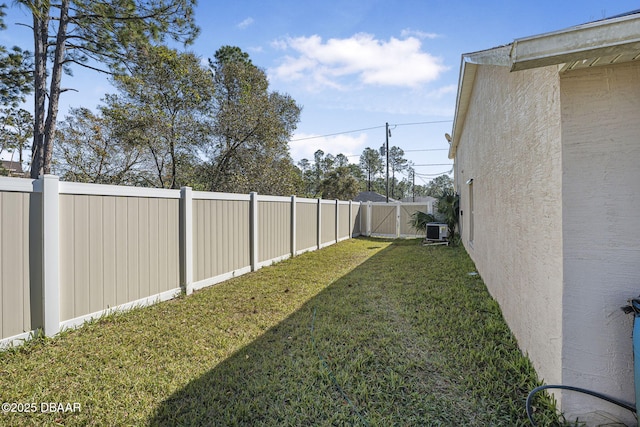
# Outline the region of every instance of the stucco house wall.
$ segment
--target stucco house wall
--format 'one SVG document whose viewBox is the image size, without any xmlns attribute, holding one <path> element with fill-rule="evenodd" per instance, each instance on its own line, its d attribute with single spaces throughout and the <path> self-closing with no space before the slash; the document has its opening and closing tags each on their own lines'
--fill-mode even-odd
<svg viewBox="0 0 640 427">
<path fill-rule="evenodd" d="M 564 291 L 563 330 L 563 368 L 562 383 L 579 385 L 634 402 L 633 378 L 632 317 L 619 310 L 626 300 L 640 294 L 640 63 L 636 62 L 569 71 L 561 74 L 562 162 Z M 603 403 L 588 401 L 573 394 L 566 393 L 562 402 L 576 414 L 592 412 L 594 407 L 603 408 Z"/>
<path fill-rule="evenodd" d="M 497 300 L 523 352 L 529 356 L 542 380 L 548 384 L 561 384 L 596 391 L 627 402 L 635 402 L 632 340 L 633 318 L 619 309 L 640 294 L 640 9 L 623 14 L 548 33 L 517 39 L 507 45 L 462 55 L 455 116 L 451 135 L 445 135 L 450 145 L 449 155 L 454 161 L 456 187 L 460 196 L 462 240 L 493 297 Z M 623 408 L 571 391 L 554 391 L 566 419 L 596 426 L 621 421 L 628 425 L 638 425 L 634 416 Z"/>
<path fill-rule="evenodd" d="M 504 316 L 524 353 L 529 355 L 540 377 L 548 383 L 556 383 L 561 381 L 562 323 L 562 240 L 560 91 L 557 66 L 512 73 L 504 66 L 482 65 L 477 68 L 466 119 L 463 123 L 455 158 L 456 170 L 456 187 L 461 197 L 461 221 L 462 241 L 493 296 L 500 305 Z"/>
</svg>

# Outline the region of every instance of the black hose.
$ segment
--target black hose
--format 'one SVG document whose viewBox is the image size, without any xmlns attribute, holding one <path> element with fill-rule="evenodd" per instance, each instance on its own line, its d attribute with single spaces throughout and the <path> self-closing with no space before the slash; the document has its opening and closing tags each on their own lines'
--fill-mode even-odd
<svg viewBox="0 0 640 427">
<path fill-rule="evenodd" d="M 561 385 L 543 385 L 533 389 L 529 394 L 526 400 L 526 411 L 530 424 L 535 427 L 536 423 L 533 419 L 533 413 L 532 404 L 533 396 L 539 392 L 546 389 L 561 389 L 573 391 L 593 396 L 600 399 L 607 401 L 630 411 L 636 414 L 636 407 L 630 404 L 597 392 L 585 389 L 571 386 Z"/>
</svg>

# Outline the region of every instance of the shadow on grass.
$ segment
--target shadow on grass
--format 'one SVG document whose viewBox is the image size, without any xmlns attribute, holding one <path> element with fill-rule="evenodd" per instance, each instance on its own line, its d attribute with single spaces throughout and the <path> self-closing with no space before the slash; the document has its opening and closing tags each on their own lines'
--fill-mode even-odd
<svg viewBox="0 0 640 427">
<path fill-rule="evenodd" d="M 524 406 L 526 391 L 537 384 L 533 370 L 517 349 L 495 303 L 490 299 L 480 279 L 467 275 L 475 268 L 461 248 L 423 248 L 415 241 L 394 243 L 339 279 L 273 328 L 159 404 L 149 425 L 275 425 L 279 426 L 334 425 L 525 425 Z M 475 349 L 470 349 L 465 336 L 483 325 L 492 330 L 484 342 L 475 342 Z M 466 307 L 478 307 L 480 312 L 470 323 Z M 486 381 L 518 383 L 486 387 Z M 491 355 L 504 361 L 486 361 Z M 481 354 L 469 356 L 472 350 Z"/>
</svg>

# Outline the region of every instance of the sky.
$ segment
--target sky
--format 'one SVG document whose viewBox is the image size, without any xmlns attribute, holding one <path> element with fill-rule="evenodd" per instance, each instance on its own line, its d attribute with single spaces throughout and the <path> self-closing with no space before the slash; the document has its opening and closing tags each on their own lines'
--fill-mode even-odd
<svg viewBox="0 0 640 427">
<path fill-rule="evenodd" d="M 562 29 L 630 11 L 640 9 L 640 1 L 612 0 L 481 0 L 460 1 L 452 0 L 252 0 L 210 1 L 200 0 L 194 17 L 202 32 L 195 43 L 184 49 L 200 55 L 205 63 L 223 45 L 237 46 L 249 54 L 252 62 L 267 73 L 271 90 L 289 94 L 302 108 L 301 119 L 290 143 L 291 155 L 295 163 L 304 158 L 311 160 L 317 149 L 336 155 L 342 152 L 355 164 L 366 147 L 378 149 L 385 143 L 385 123 L 390 125 L 389 145 L 403 148 L 406 158 L 415 165 L 416 184 L 424 184 L 434 177 L 452 170 L 445 133 L 451 133 L 460 66 L 461 55 L 511 43 L 516 39 Z M 96 108 L 105 94 L 115 92 L 106 78 L 94 72 L 75 68 L 73 77 L 64 76 L 62 86 L 75 89 L 62 94 L 60 120 L 70 107 Z M 8 30 L 0 31 L 0 45 L 11 46 L 16 45 L 32 50 L 32 36 L 29 29 L 15 23 L 30 23 L 25 10 L 10 4 L 5 21 Z"/>
</svg>

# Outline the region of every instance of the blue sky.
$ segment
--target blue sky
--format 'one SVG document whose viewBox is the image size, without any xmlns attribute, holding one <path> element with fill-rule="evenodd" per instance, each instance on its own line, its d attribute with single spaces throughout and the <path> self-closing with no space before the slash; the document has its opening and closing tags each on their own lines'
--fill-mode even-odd
<svg viewBox="0 0 640 427">
<path fill-rule="evenodd" d="M 461 55 L 510 43 L 515 39 L 561 29 L 640 8 L 640 1 L 612 0 L 469 1 L 409 0 L 284 0 L 274 1 L 256 0 L 200 1 L 195 15 L 202 32 L 195 44 L 186 48 L 207 59 L 222 45 L 237 46 L 249 54 L 254 64 L 264 69 L 269 77 L 271 89 L 291 95 L 303 108 L 300 122 L 290 146 L 294 161 L 312 157 L 317 148 L 333 154 L 344 153 L 355 163 L 365 147 L 379 148 L 385 141 L 384 124 L 389 122 L 391 129 L 390 145 L 400 146 L 415 165 L 436 165 L 415 167 L 421 185 L 433 176 L 452 169 L 447 154 L 444 133 L 451 132 Z M 77 89 L 63 94 L 60 119 L 69 107 L 84 106 L 94 108 L 105 94 L 113 91 L 107 80 L 94 72 L 75 69 L 73 77 L 64 76 L 62 86 Z M 0 32 L 0 44 L 32 48 L 29 30 L 13 23 L 30 21 L 24 11 L 12 5 L 6 18 L 7 30 Z"/>
</svg>

